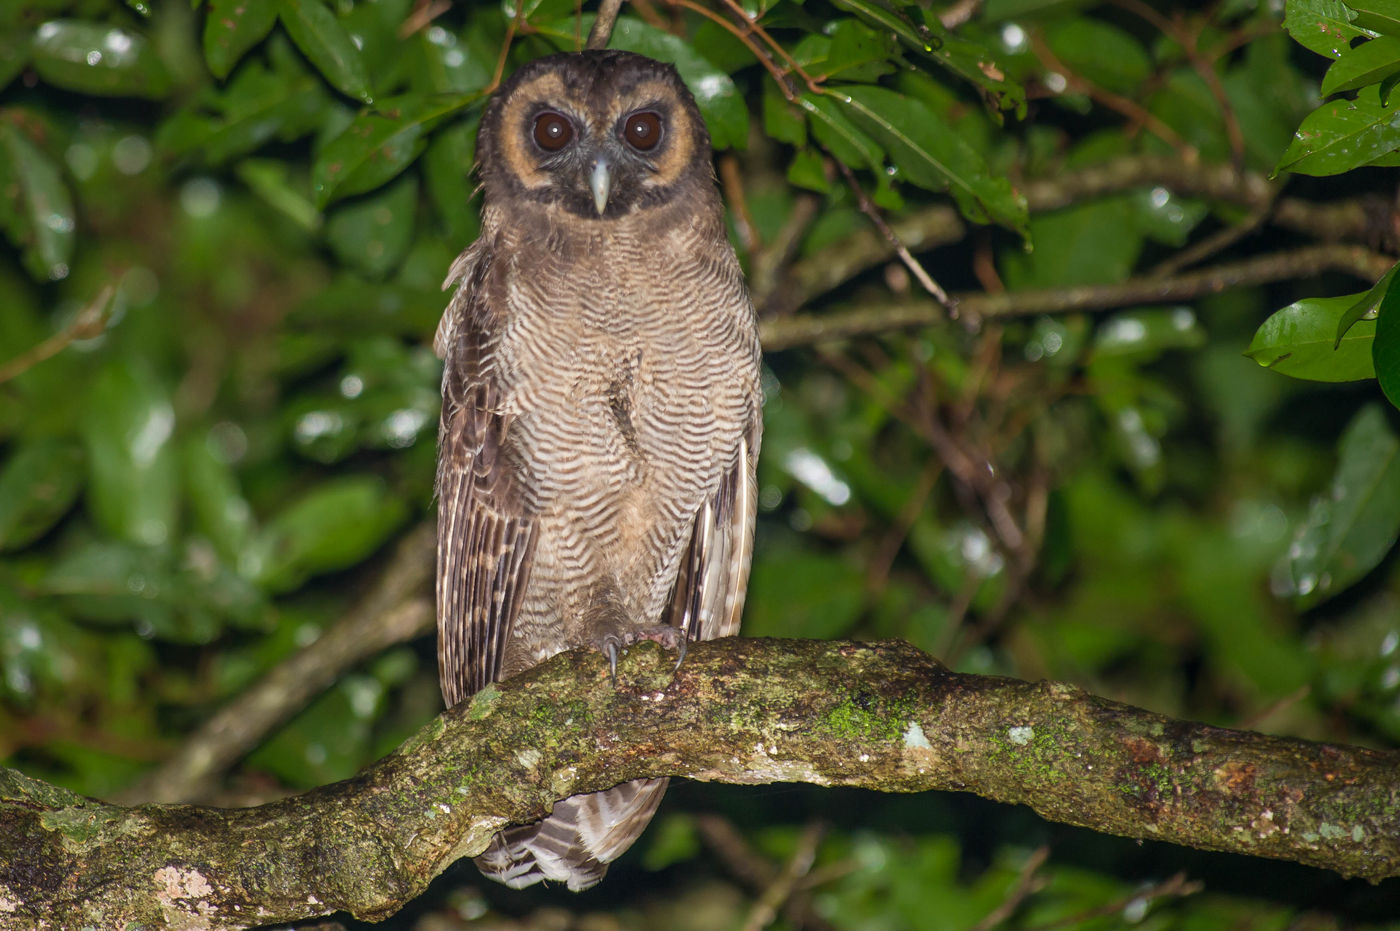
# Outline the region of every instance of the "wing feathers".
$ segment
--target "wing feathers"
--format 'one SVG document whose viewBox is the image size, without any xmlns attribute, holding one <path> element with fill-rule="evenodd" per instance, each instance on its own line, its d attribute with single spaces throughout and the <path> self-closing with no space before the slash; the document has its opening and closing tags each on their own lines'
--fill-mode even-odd
<svg viewBox="0 0 1400 931">
<path fill-rule="evenodd" d="M 500 411 L 500 395 L 490 363 L 495 316 L 486 299 L 485 283 L 490 262 L 480 240 L 455 263 L 447 282 L 460 281 L 459 290 L 438 329 L 434 347 L 445 359 L 437 486 L 439 502 L 437 581 L 440 683 L 448 707 L 462 701 L 499 676 L 509 630 L 518 614 L 535 549 L 535 528 L 525 513 L 502 449 L 510 422 Z"/>
<path fill-rule="evenodd" d="M 756 458 L 759 426 L 756 418 L 740 444 L 734 466 L 723 477 L 714 495 L 703 504 L 696 517 L 690 542 L 683 556 L 665 622 L 683 628 L 690 640 L 706 640 L 735 635 L 738 631 L 748 578 L 753 541 L 753 523 L 756 504 Z"/>
</svg>

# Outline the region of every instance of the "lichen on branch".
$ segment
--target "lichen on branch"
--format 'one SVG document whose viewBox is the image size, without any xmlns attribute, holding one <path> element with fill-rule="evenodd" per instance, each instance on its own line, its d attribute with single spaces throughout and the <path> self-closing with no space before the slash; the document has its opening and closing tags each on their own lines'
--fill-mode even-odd
<svg viewBox="0 0 1400 931">
<path fill-rule="evenodd" d="M 537 819 L 559 798 L 650 775 L 739 783 L 794 781 L 895 791 L 959 790 L 1031 807 L 1047 818 L 1110 833 L 1300 862 L 1374 880 L 1400 875 L 1400 755 L 1240 732 L 1179 721 L 1093 696 L 1073 686 L 953 673 L 909 644 L 733 639 L 692 645 L 680 670 L 655 644 L 642 644 L 621 662 L 615 686 L 600 655 L 579 651 L 561 655 L 437 718 L 395 752 L 353 779 L 259 807 L 233 810 L 155 805 L 125 808 L 87 799 L 8 770 L 0 770 L 0 927 L 124 926 L 230 928 L 306 918 L 343 910 L 364 918 L 387 917 L 418 894 L 450 863 L 479 852 L 503 824 Z"/>
</svg>

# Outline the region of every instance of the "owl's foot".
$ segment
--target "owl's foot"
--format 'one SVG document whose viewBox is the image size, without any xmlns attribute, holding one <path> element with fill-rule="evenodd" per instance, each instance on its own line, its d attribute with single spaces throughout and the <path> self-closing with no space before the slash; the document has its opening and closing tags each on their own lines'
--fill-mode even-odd
<svg viewBox="0 0 1400 931">
<path fill-rule="evenodd" d="M 616 685 L 616 668 L 619 655 L 629 647 L 643 640 L 649 640 L 657 643 L 667 650 L 677 651 L 677 660 L 674 668 L 678 669 L 686 653 L 687 639 L 684 633 L 680 628 L 670 625 L 657 625 L 655 626 L 626 632 L 622 634 L 610 634 L 597 638 L 593 642 L 593 646 L 609 660 L 611 681 Z"/>
</svg>

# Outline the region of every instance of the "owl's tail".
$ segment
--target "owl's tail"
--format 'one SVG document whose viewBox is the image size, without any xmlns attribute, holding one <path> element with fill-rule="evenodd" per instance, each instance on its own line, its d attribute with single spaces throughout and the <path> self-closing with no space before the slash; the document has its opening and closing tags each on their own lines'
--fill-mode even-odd
<svg viewBox="0 0 1400 931">
<path fill-rule="evenodd" d="M 535 823 L 508 828 L 496 834 L 487 850 L 474 860 L 483 874 L 516 889 L 545 880 L 564 882 L 574 893 L 595 886 L 604 876 L 608 864 L 624 853 L 644 830 L 657 809 L 669 779 L 639 779 L 599 792 L 573 796 L 557 803 L 550 815 Z"/>
</svg>

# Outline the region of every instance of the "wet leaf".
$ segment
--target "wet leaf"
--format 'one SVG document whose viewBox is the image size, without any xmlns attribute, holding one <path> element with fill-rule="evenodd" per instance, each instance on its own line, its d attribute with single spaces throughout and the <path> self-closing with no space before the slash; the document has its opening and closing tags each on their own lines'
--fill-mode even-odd
<svg viewBox="0 0 1400 931">
<path fill-rule="evenodd" d="M 403 176 L 382 189 L 355 202 L 342 204 L 329 215 L 326 226 L 327 241 L 339 261 L 360 271 L 372 278 L 382 278 L 395 269 L 411 242 L 414 231 L 417 205 L 418 181 L 415 176 Z"/>
<path fill-rule="evenodd" d="M 4 90 L 14 78 L 18 76 L 29 62 L 31 51 L 31 36 L 19 30 L 15 30 L 7 32 L 0 31 L 0 90 Z"/>
<path fill-rule="evenodd" d="M 1353 100 L 1336 100 L 1325 103 L 1306 117 L 1296 132 L 1293 140 L 1274 169 L 1274 175 L 1284 170 L 1316 176 L 1335 175 L 1372 162 L 1400 148 L 1400 108 L 1380 103 L 1378 87 L 1367 87 Z"/>
<path fill-rule="evenodd" d="M 82 487 L 82 448 L 72 441 L 50 437 L 25 442 L 14 448 L 0 469 L 0 551 L 20 548 L 39 538 L 50 529 L 70 510 Z"/>
<path fill-rule="evenodd" d="M 318 205 L 323 207 L 333 199 L 373 190 L 393 178 L 414 161 L 427 145 L 427 132 L 443 119 L 477 102 L 479 94 L 428 97 L 409 95 L 387 101 L 379 108 L 359 114 L 345 130 L 325 145 L 318 156 L 312 172 L 312 186 Z"/>
<path fill-rule="evenodd" d="M 55 163 L 14 125 L 0 125 L 0 196 L 8 193 L 0 219 L 8 238 L 21 249 L 26 270 L 35 278 L 42 281 L 61 279 L 67 276 L 75 242 L 75 210 L 71 195 Z"/>
<path fill-rule="evenodd" d="M 312 575 L 349 566 L 363 559 L 380 546 L 407 515 L 404 502 L 389 492 L 381 478 L 350 475 L 326 481 L 270 520 L 259 538 L 257 564 L 254 568 L 256 578 L 268 591 L 281 592 L 296 588 Z"/>
<path fill-rule="evenodd" d="M 1152 62 L 1147 52 L 1130 33 L 1096 19 L 1084 17 L 1060 19 L 1046 34 L 1046 40 L 1054 53 L 1072 72 L 1106 89 L 1119 93 L 1130 93 L 1140 87 L 1152 71 Z"/>
<path fill-rule="evenodd" d="M 1358 89 L 1384 80 L 1400 71 L 1400 39 L 1383 36 L 1364 43 L 1346 52 L 1330 66 L 1322 81 L 1321 92 L 1324 96 Z"/>
<path fill-rule="evenodd" d="M 1300 607 L 1310 607 L 1350 587 L 1379 563 L 1400 536 L 1400 439 L 1382 407 L 1374 403 L 1364 408 L 1349 424 L 1339 443 L 1337 465 L 1328 492 L 1315 498 L 1310 511 L 1274 575 L 1276 592 L 1293 597 Z"/>
<path fill-rule="evenodd" d="M 949 189 L 965 216 L 977 222 L 994 222 L 1024 235 L 1028 235 L 1026 200 L 1015 192 L 1005 177 L 992 175 L 980 155 L 968 145 L 923 102 L 880 87 L 853 85 L 833 89 L 832 94 L 845 105 L 850 118 L 882 143 L 907 180 L 931 190 Z"/>
<path fill-rule="evenodd" d="M 1382 390 L 1393 406 L 1400 410 L 1400 287 L 1396 287 L 1392 280 L 1381 301 L 1377 318 L 1372 355 L 1376 375 Z"/>
<path fill-rule="evenodd" d="M 1349 0 L 1346 5 L 1355 15 L 1354 26 L 1390 36 L 1400 36 L 1400 5 L 1394 0 Z"/>
<path fill-rule="evenodd" d="M 278 13 L 283 26 L 298 48 L 329 83 L 344 94 L 367 103 L 373 101 L 367 69 L 353 40 L 334 14 L 319 0 L 278 0 Z"/>
<path fill-rule="evenodd" d="M 226 78 L 246 52 L 265 38 L 276 22 L 278 9 L 276 0 L 209 0 L 203 34 L 204 55 L 211 72 L 220 79 Z"/>
<path fill-rule="evenodd" d="M 450 234 L 453 246 L 463 248 L 474 239 L 479 229 L 479 204 L 472 202 L 475 185 L 471 174 L 474 161 L 478 119 L 472 118 L 455 123 L 435 133 L 424 155 L 423 168 L 429 202 Z"/>
<path fill-rule="evenodd" d="M 1095 359 L 1113 356 L 1124 356 L 1145 360 L 1155 358 L 1165 350 L 1199 348 L 1205 344 L 1207 336 L 1196 315 L 1189 307 L 1174 307 L 1121 312 L 1106 321 L 1096 330 L 1091 358 Z"/>
<path fill-rule="evenodd" d="M 1287 0 L 1284 27 L 1296 42 L 1314 52 L 1332 58 L 1341 58 L 1353 40 L 1360 37 L 1371 38 L 1378 34 L 1355 23 L 1358 14 L 1340 0 Z"/>
<path fill-rule="evenodd" d="M 1262 366 L 1295 378 L 1330 382 L 1359 380 L 1374 377 L 1375 372 L 1371 356 L 1376 330 L 1376 321 L 1359 320 L 1338 339 L 1339 321 L 1357 302 L 1360 295 L 1346 295 L 1341 297 L 1304 299 L 1275 312 L 1259 328 L 1244 354 Z"/>
<path fill-rule="evenodd" d="M 255 527 L 252 511 L 240 488 L 232 467 L 214 452 L 212 436 L 197 436 L 186 441 L 181 447 L 181 462 L 197 529 L 208 538 L 224 562 L 237 567 L 253 538 Z"/>
<path fill-rule="evenodd" d="M 884 169 L 884 151 L 879 144 L 859 128 L 844 114 L 842 105 L 832 97 L 805 93 L 798 101 L 807 114 L 812 136 L 838 160 L 853 168 L 871 168 L 882 174 Z"/>
<path fill-rule="evenodd" d="M 167 70 L 143 36 L 114 26 L 77 20 L 50 20 L 37 28 L 32 47 L 32 62 L 35 69 L 45 81 L 68 90 L 98 95 L 163 98 L 172 84 Z"/>
<path fill-rule="evenodd" d="M 88 505 L 92 515 L 103 530 L 119 539 L 141 544 L 163 544 L 174 535 L 179 493 L 178 467 L 172 443 L 175 420 L 169 389 L 150 367 L 138 359 L 118 359 L 105 365 L 94 381 L 82 427 L 89 463 Z"/>
<path fill-rule="evenodd" d="M 995 102 L 998 109 L 1013 111 L 1021 118 L 1025 115 L 1026 100 L 1024 88 L 1014 82 L 1008 81 L 989 49 L 945 30 L 934 11 L 912 4 L 893 3 L 890 7 L 875 0 L 834 0 L 836 6 L 852 12 L 882 32 L 889 32 L 914 53 L 938 64 L 982 90 Z"/>
</svg>

